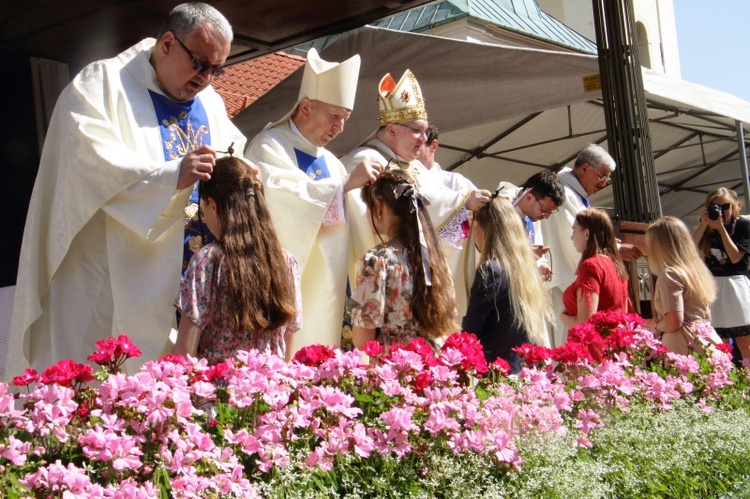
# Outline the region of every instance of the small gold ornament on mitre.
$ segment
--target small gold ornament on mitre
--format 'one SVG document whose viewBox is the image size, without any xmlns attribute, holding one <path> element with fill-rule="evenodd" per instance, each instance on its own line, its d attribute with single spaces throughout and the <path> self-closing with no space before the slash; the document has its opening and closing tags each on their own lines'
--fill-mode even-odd
<svg viewBox="0 0 750 499">
<path fill-rule="evenodd" d="M 388 123 L 400 123 L 423 119 L 428 119 L 425 103 L 419 84 L 413 73 L 407 69 L 399 81 L 395 81 L 389 72 L 380 80 L 378 97 L 379 113 L 379 121 L 382 126 Z"/>
</svg>

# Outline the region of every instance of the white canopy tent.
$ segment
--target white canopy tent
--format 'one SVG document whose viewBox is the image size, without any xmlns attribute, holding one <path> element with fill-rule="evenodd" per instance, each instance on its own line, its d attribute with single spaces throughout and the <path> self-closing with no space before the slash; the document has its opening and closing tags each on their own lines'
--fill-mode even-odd
<svg viewBox="0 0 750 499">
<path fill-rule="evenodd" d="M 377 127 L 376 89 L 381 78 L 389 71 L 397 81 L 407 68 L 412 70 L 420 82 L 431 120 L 440 130 L 440 146 L 436 157 L 444 168 L 454 168 L 481 187 L 493 189 L 501 179 L 519 183 L 542 168 L 560 168 L 569 164 L 580 149 L 592 141 L 607 146 L 601 92 L 586 85 L 600 72 L 596 56 L 483 44 L 369 27 L 364 27 L 342 35 L 320 53 L 325 60 L 341 61 L 359 52 L 362 63 L 355 108 L 344 132 L 328 146 L 333 152 L 342 156 L 367 138 Z M 736 123 L 750 124 L 750 103 L 721 92 L 644 70 L 644 86 L 648 103 L 653 148 L 663 212 L 692 222 L 708 191 L 715 186 L 726 185 L 743 194 Z M 299 70 L 234 118 L 237 125 L 248 137 L 254 137 L 268 122 L 278 120 L 294 106 L 303 71 Z M 613 207 L 612 191 L 607 187 L 591 199 L 594 206 Z"/>
</svg>

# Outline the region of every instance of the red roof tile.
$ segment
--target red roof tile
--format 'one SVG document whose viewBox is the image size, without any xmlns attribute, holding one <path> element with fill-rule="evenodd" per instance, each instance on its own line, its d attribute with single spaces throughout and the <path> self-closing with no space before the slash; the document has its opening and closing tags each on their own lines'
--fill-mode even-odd
<svg viewBox="0 0 750 499">
<path fill-rule="evenodd" d="M 229 117 L 232 118 L 249 105 L 293 73 L 296 69 L 305 64 L 305 58 L 281 52 L 277 52 L 229 66 L 226 68 L 226 73 L 212 83 L 213 87 L 223 98 Z"/>
</svg>

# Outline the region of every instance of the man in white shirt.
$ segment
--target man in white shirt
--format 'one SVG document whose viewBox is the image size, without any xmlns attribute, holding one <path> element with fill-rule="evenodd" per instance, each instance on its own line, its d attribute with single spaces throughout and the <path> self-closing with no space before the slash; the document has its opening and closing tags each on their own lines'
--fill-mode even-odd
<svg viewBox="0 0 750 499">
<path fill-rule="evenodd" d="M 430 124 L 426 131 L 427 137 L 420 149 L 417 158 L 428 171 L 432 175 L 438 177 L 445 186 L 455 191 L 460 191 L 464 189 L 476 189 L 475 185 L 468 179 L 459 173 L 442 169 L 439 163 L 435 161 L 435 154 L 439 145 L 439 134 L 437 126 Z"/>
<path fill-rule="evenodd" d="M 548 170 L 544 170 L 533 175 L 527 179 L 523 186 L 518 187 L 508 182 L 500 182 L 498 189 L 498 195 L 508 199 L 516 208 L 523 221 L 525 230 L 534 251 L 537 256 L 540 273 L 546 281 L 551 281 L 553 272 L 545 255 L 550 249 L 544 245 L 544 240 L 540 225 L 541 220 L 546 219 L 558 211 L 559 207 L 564 203 L 566 198 L 564 185 L 556 174 Z"/>
</svg>

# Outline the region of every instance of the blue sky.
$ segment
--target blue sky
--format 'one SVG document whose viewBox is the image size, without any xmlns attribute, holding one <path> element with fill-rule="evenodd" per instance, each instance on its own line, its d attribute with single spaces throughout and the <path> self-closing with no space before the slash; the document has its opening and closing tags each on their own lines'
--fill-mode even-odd
<svg viewBox="0 0 750 499">
<path fill-rule="evenodd" d="M 750 0 L 674 0 L 675 18 L 678 40 L 682 79 L 727 92 L 750 102 L 750 61 L 748 57 L 750 46 Z"/>
</svg>

